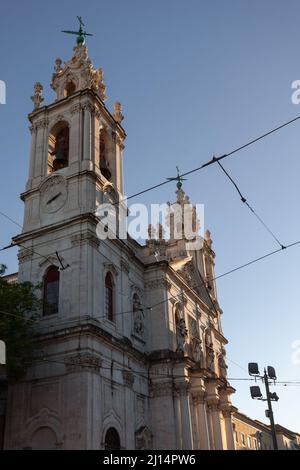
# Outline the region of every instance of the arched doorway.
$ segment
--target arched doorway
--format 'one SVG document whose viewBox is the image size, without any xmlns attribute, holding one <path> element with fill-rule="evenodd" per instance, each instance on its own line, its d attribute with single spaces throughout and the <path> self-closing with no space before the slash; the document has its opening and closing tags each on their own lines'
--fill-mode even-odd
<svg viewBox="0 0 300 470">
<path fill-rule="evenodd" d="M 50 428 L 45 426 L 36 430 L 32 437 L 31 448 L 33 450 L 54 450 L 57 448 L 56 445 L 56 441 L 57 441 L 55 432 Z"/>
<path fill-rule="evenodd" d="M 120 438 L 118 433 L 115 428 L 111 427 L 107 430 L 107 431 L 105 435 L 105 450 L 120 450 L 121 446 L 120 445 Z"/>
</svg>

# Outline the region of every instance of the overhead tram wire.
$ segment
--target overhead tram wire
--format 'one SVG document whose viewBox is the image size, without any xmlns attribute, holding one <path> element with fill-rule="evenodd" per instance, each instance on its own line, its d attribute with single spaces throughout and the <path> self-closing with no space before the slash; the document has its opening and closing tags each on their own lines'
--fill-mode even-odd
<svg viewBox="0 0 300 470">
<path fill-rule="evenodd" d="M 1 215 L 5 218 L 9 220 L 11 222 L 16 225 L 20 228 L 22 228 L 22 226 L 17 222 L 10 217 L 6 214 L 4 212 L 0 211 L 0 215 Z"/>
<path fill-rule="evenodd" d="M 277 253 L 284 251 L 281 247 L 276 250 L 274 250 L 263 255 L 248 262 L 238 266 L 209 280 L 211 282 L 227 276 L 256 263 L 264 259 L 272 256 Z M 150 310 L 155 307 L 164 303 L 168 302 L 170 299 L 178 297 L 179 298 L 181 294 L 177 294 L 179 295 L 174 295 L 155 304 L 147 307 L 142 310 Z M 286 245 L 284 249 L 286 250 L 299 244 L 300 244 L 300 240 Z M 40 254 L 33 250 L 36 255 L 43 258 L 48 259 L 46 256 Z M 117 312 L 116 316 L 117 315 L 128 313 L 132 312 L 130 310 L 125 312 Z M 19 246 L 17 245 L 10 245 L 12 246 L 2 248 L 0 251 L 7 249 L 14 246 Z M 19 245 L 24 248 L 26 248 L 22 245 Z"/>
<path fill-rule="evenodd" d="M 114 368 L 114 372 L 131 372 L 135 375 L 139 376 L 147 380 L 150 378 L 144 374 L 144 372 L 128 368 Z M 67 360 L 64 361 L 60 360 L 42 358 L 38 358 L 32 365 L 40 363 L 53 363 L 63 365 L 65 366 L 69 364 Z M 155 373 L 150 379 L 159 378 L 186 378 L 188 375 L 181 374 L 177 374 Z M 287 381 L 285 382 L 276 382 L 275 386 L 299 386 L 300 382 Z M 236 381 L 255 381 L 255 378 L 227 377 L 226 379 L 231 382 Z M 110 371 L 112 367 L 99 366 L 102 371 L 106 370 Z M 81 367 L 90 367 L 89 365 L 85 366 L 84 365 Z"/>
<path fill-rule="evenodd" d="M 178 176 L 182 178 L 207 167 L 215 163 L 218 163 L 222 160 L 246 148 L 263 139 L 295 122 L 300 119 L 300 115 L 278 126 L 250 141 L 238 147 L 233 150 L 218 157 L 213 157 L 212 159 L 198 167 L 169 179 L 162 182 L 158 184 L 145 189 L 141 191 L 131 195 L 124 199 L 115 203 L 115 204 L 119 204 L 123 202 L 155 189 L 178 179 Z M 295 245 L 300 243 L 300 241 L 291 244 L 284 247 L 281 243 L 277 240 L 281 247 L 281 248 L 272 252 L 262 256 L 242 265 L 235 268 L 225 273 L 218 276 L 210 280 L 215 280 L 221 278 L 246 267 L 257 262 L 278 252 L 291 247 Z M 4 213 L 0 211 L 0 215 L 1 215 L 9 220 L 13 223 L 20 227 L 22 226 L 17 222 L 12 219 Z M 14 246 L 22 246 L 23 248 L 27 248 L 20 244 L 13 244 L 3 248 L 0 251 L 10 248 Z M 42 258 L 49 260 L 46 256 L 40 254 L 32 249 L 32 251 Z"/>
<path fill-rule="evenodd" d="M 48 261 L 49 261 L 49 257 L 42 255 L 35 250 L 31 247 L 27 247 L 23 245 L 20 243 L 11 243 L 11 244 L 0 249 L 0 251 L 4 251 L 4 250 L 19 246 L 25 249 L 31 249 L 33 253 L 34 253 L 38 256 L 43 258 Z M 24 227 L 17 222 L 6 214 L 4 212 L 0 211 L 0 215 L 1 215 L 15 225 L 22 229 Z M 54 254 L 57 253 L 56 251 Z"/>
<path fill-rule="evenodd" d="M 170 178 L 162 182 L 157 184 L 135 193 L 113 204 L 118 205 L 131 199 L 158 188 L 178 179 L 178 177 L 182 178 L 203 169 L 224 159 L 229 157 L 242 150 L 250 146 L 288 126 L 300 119 L 300 115 L 272 129 L 244 144 L 234 149 L 233 150 L 218 157 L 214 157 L 210 160 L 200 166 L 186 172 L 180 174 L 173 178 Z"/>
<path fill-rule="evenodd" d="M 242 203 L 246 205 L 253 214 L 259 221 L 264 227 L 276 242 L 281 248 L 281 249 L 285 249 L 285 247 L 279 240 L 268 226 L 256 212 L 253 208 L 248 202 L 246 198 L 243 195 L 237 184 L 226 169 L 223 166 L 220 162 L 221 161 L 217 161 L 218 164 L 221 169 L 236 189 L 241 199 Z"/>
<path fill-rule="evenodd" d="M 273 251 L 254 259 L 246 263 L 241 265 L 213 278 L 214 279 L 210 279 L 210 281 L 214 281 L 218 279 L 222 278 L 235 272 L 258 262 L 277 253 L 281 252 L 284 250 L 281 248 L 278 249 Z M 297 245 L 300 244 L 300 240 L 297 241 L 292 243 L 285 246 L 284 249 L 285 250 Z"/>
<path fill-rule="evenodd" d="M 210 160 L 200 166 L 181 174 L 177 175 L 177 177 L 171 178 L 129 196 L 120 201 L 118 201 L 113 205 L 118 205 L 128 200 L 160 187 L 173 181 L 178 180 L 178 177 L 182 178 L 207 167 L 224 159 L 248 147 L 261 140 L 282 129 L 295 122 L 300 119 L 300 115 L 278 126 L 250 141 L 234 149 L 233 150 L 218 157 L 214 157 Z M 1 215 L 9 220 L 13 223 L 22 228 L 20 224 L 11 218 L 6 214 L 0 211 L 0 215 Z M 10 248 L 18 244 L 13 244 L 8 246 L 1 249 L 0 251 Z M 41 255 L 36 252 L 36 254 L 42 257 L 46 258 L 45 256 Z"/>
<path fill-rule="evenodd" d="M 237 271 L 245 268 L 258 262 L 275 254 L 284 251 L 280 248 L 269 252 L 263 255 L 248 262 L 238 266 L 209 280 L 211 282 L 227 276 Z M 162 304 L 168 302 L 172 298 L 180 297 L 181 293 L 177 295 L 174 295 L 170 297 L 151 306 L 145 308 L 142 310 L 150 310 L 155 307 Z M 286 250 L 299 244 L 300 244 L 300 240 L 289 244 L 284 247 L 285 251 Z M 18 246 L 17 244 L 13 244 L 9 246 L 0 249 L 2 251 L 11 247 Z M 45 256 L 40 254 L 33 250 L 36 255 L 45 259 L 49 259 Z M 132 311 L 127 311 L 125 312 L 117 312 L 116 316 L 117 315 L 128 313 Z M 25 248 L 27 248 L 22 245 L 19 245 Z M 1 216 L 3 214 L 0 212 Z"/>
</svg>

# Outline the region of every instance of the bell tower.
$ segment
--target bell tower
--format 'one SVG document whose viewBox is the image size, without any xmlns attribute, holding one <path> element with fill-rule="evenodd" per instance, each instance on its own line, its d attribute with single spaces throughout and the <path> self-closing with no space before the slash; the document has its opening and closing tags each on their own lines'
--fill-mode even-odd
<svg viewBox="0 0 300 470">
<path fill-rule="evenodd" d="M 39 83 L 35 83 L 34 94 L 31 98 L 35 108 L 29 116 L 32 137 L 29 176 L 25 191 L 21 196 L 25 203 L 24 231 L 34 230 L 88 212 L 94 213 L 103 196 L 104 189 L 109 187 L 117 199 L 123 197 L 123 183 L 122 152 L 126 135 L 121 123 L 123 119 L 121 104 L 116 102 L 112 114 L 104 104 L 107 98 L 102 69 L 95 69 L 89 57 L 83 34 L 88 34 L 78 31 L 77 43 L 73 50 L 72 59 L 63 63 L 60 57 L 56 59 L 51 84 L 56 96 L 54 103 L 43 106 L 43 86 Z"/>
<path fill-rule="evenodd" d="M 51 85 L 56 97 L 51 104 L 44 105 L 43 86 L 37 81 L 32 98 L 34 109 L 29 115 L 31 138 L 29 173 L 25 191 L 21 195 L 25 207 L 22 233 L 14 238 L 13 242 L 19 246 L 19 281 L 30 281 L 35 284 L 45 284 L 48 275 L 59 288 L 55 295 L 52 309 L 44 309 L 43 316 L 46 322 L 48 311 L 52 312 L 51 318 L 57 317 L 57 321 L 86 315 L 103 317 L 103 293 L 94 289 L 93 285 L 104 284 L 104 265 L 113 257 L 109 252 L 103 256 L 99 250 L 100 242 L 96 234 L 96 228 L 99 221 L 96 215 L 97 207 L 104 201 L 116 202 L 123 198 L 123 172 L 122 155 L 126 134 L 121 124 L 123 117 L 121 104 L 116 102 L 112 113 L 106 106 L 106 89 L 101 68 L 94 68 L 84 41 L 85 34 L 80 23 L 80 27 L 71 59 L 64 62 L 59 58 L 56 59 Z M 102 245 L 103 251 L 112 249 L 108 241 L 107 246 Z M 51 295 L 51 288 L 48 294 L 42 293 L 43 298 Z"/>
</svg>

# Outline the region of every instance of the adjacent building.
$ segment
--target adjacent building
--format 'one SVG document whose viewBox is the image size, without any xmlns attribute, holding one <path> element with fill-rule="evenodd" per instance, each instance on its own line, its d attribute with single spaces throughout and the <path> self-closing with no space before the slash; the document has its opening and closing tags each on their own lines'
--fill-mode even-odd
<svg viewBox="0 0 300 470">
<path fill-rule="evenodd" d="M 270 426 L 259 421 L 255 420 L 236 410 L 232 416 L 233 429 L 234 433 L 235 449 L 238 450 L 273 450 L 273 444 Z M 300 450 L 300 435 L 280 425 L 275 425 L 278 447 L 279 450 Z"/>
</svg>

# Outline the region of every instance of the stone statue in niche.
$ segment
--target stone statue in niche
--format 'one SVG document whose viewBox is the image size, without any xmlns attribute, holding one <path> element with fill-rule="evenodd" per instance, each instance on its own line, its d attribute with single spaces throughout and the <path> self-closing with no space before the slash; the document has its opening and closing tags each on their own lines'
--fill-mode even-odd
<svg viewBox="0 0 300 470">
<path fill-rule="evenodd" d="M 228 367 L 226 363 L 225 358 L 226 353 L 224 349 L 225 348 L 223 348 L 218 358 L 218 362 L 219 372 L 222 377 L 226 377 L 227 375 L 227 371 Z"/>
<path fill-rule="evenodd" d="M 134 333 L 139 336 L 143 336 L 144 332 L 144 323 L 143 314 L 141 310 L 139 310 L 134 312 Z"/>
<path fill-rule="evenodd" d="M 144 316 L 140 300 L 137 294 L 136 293 L 133 297 L 133 313 L 134 317 L 133 322 L 133 330 L 134 334 L 140 336 L 141 338 L 144 334 L 144 328 L 145 330 L 144 321 Z"/>
<path fill-rule="evenodd" d="M 209 370 L 214 371 L 214 366 L 215 354 L 214 352 L 210 347 L 207 351 L 207 356 L 206 365 Z"/>
<path fill-rule="evenodd" d="M 186 321 L 182 318 L 181 317 L 178 321 L 177 326 L 177 351 L 185 353 L 186 352 L 187 342 L 187 330 L 185 322 Z"/>
<path fill-rule="evenodd" d="M 203 366 L 203 351 L 201 343 L 201 341 L 194 338 L 192 341 L 192 356 L 194 361 L 201 367 Z"/>
</svg>

